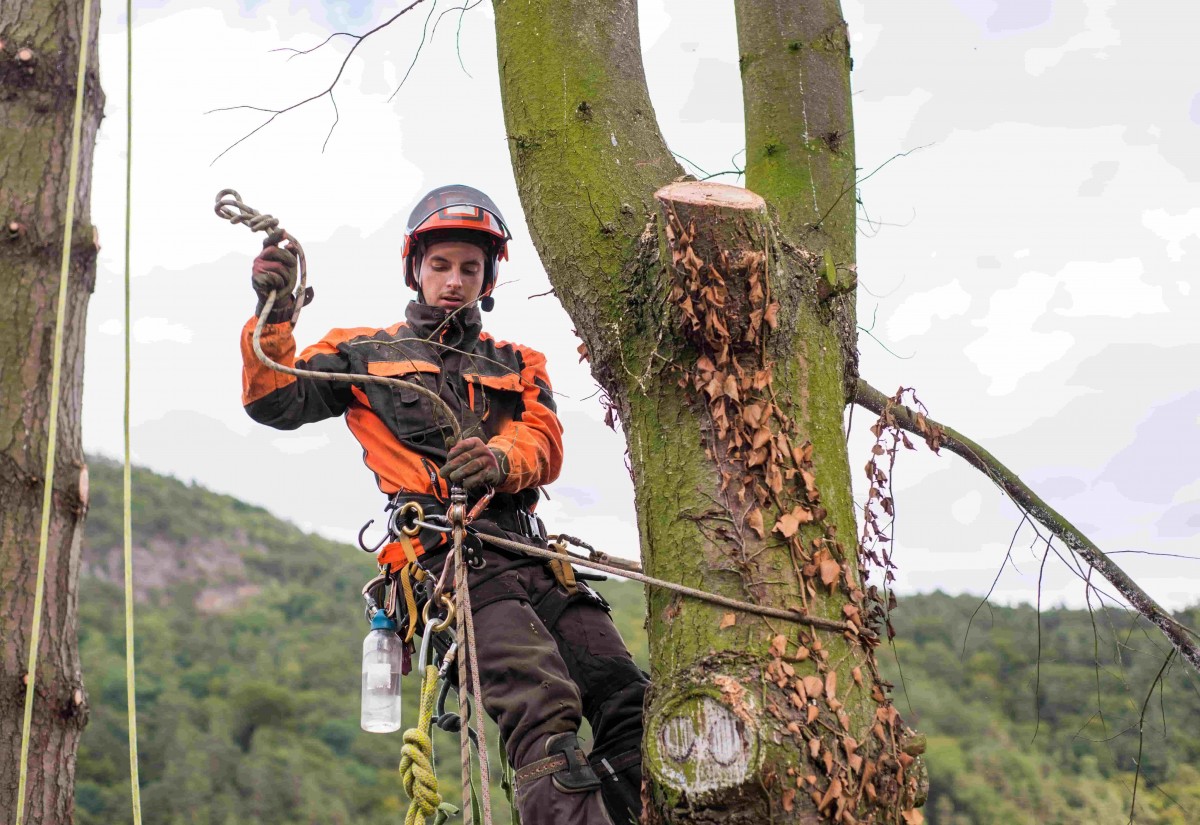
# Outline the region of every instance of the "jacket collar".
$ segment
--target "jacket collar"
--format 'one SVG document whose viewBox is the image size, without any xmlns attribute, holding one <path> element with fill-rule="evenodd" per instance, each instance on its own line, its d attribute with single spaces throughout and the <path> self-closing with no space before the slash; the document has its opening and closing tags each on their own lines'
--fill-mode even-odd
<svg viewBox="0 0 1200 825">
<path fill-rule="evenodd" d="M 411 300 L 406 309 L 405 316 L 408 327 L 420 338 L 437 340 L 443 343 L 469 352 L 473 350 L 482 329 L 481 313 L 475 304 L 451 313 L 440 307 Z"/>
</svg>

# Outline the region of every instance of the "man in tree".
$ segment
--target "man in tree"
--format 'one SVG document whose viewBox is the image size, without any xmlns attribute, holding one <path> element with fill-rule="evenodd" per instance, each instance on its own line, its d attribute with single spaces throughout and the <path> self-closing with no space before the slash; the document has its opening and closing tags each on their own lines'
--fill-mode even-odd
<svg viewBox="0 0 1200 825">
<path fill-rule="evenodd" d="M 406 308 L 405 320 L 385 329 L 336 329 L 296 357 L 292 323 L 297 260 L 273 233 L 252 266 L 252 284 L 259 297 L 258 316 L 272 290 L 285 297 L 271 310 L 260 340 L 265 353 L 286 366 L 335 373 L 391 376 L 435 392 L 460 422 L 462 439 L 450 445 L 443 415 L 421 391 L 297 378 L 268 369 L 254 355 L 251 342 L 256 319 L 247 322 L 242 335 L 244 406 L 255 421 L 283 430 L 342 414 L 364 450 L 364 460 L 394 505 L 416 501 L 426 516 L 445 513 L 451 482 L 463 486 L 475 501 L 494 490 L 494 496 L 471 526 L 472 531 L 545 547 L 545 530 L 534 511 L 539 487 L 557 478 L 562 464 L 561 432 L 543 355 L 527 347 L 498 341 L 482 331 L 480 308 L 491 310 L 498 262 L 507 258 L 509 231 L 493 200 L 471 187 L 456 185 L 437 188 L 421 199 L 410 216 L 404 246 L 405 281 L 418 295 Z M 534 558 L 475 541 L 476 565 L 469 576 L 485 710 L 497 721 L 517 777 L 517 803 L 525 823 L 626 823 L 640 814 L 642 706 L 648 678 L 633 663 L 598 594 Z M 418 563 L 436 580 L 447 557 L 446 535 L 423 528 L 417 539 Z M 586 715 L 596 736 L 589 760 L 582 759 L 577 730 Z"/>
</svg>

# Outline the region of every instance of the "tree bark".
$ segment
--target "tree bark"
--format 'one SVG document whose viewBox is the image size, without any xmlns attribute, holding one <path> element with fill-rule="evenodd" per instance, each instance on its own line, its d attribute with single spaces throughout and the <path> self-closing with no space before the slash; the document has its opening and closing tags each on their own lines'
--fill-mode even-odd
<svg viewBox="0 0 1200 825">
<path fill-rule="evenodd" d="M 0 8 L 0 160 L 0 394 L 0 550 L 0 635 L 5 641 L 0 664 L 0 812 L 16 811 L 19 757 L 39 540 L 55 319 L 66 211 L 68 169 L 78 58 L 85 37 L 90 43 L 74 233 L 64 342 L 54 491 L 25 804 L 26 822 L 69 823 L 73 818 L 75 753 L 87 716 L 87 702 L 81 677 L 76 636 L 77 582 L 82 521 L 87 505 L 87 476 L 81 448 L 80 413 L 86 308 L 95 280 L 96 238 L 89 221 L 92 155 L 103 103 L 96 51 L 98 7 L 86 32 L 81 31 L 81 0 L 7 0 Z"/>
<path fill-rule="evenodd" d="M 856 553 L 837 537 L 855 535 L 848 462 L 842 432 L 847 320 L 836 304 L 847 286 L 830 275 L 824 248 L 810 251 L 792 237 L 782 238 L 759 195 L 719 184 L 669 183 L 679 174 L 657 129 L 646 91 L 633 0 L 601 4 L 578 0 L 495 0 L 500 76 L 511 155 L 521 198 L 539 254 L 590 355 L 593 372 L 620 414 L 629 447 L 645 570 L 652 576 L 847 623 L 842 633 L 725 612 L 656 590 L 647 593 L 653 688 L 644 743 L 649 822 L 900 822 L 922 800 L 917 745 L 896 714 L 873 664 L 879 606 L 860 581 Z"/>
<path fill-rule="evenodd" d="M 851 60 L 847 31 L 838 0 L 735 0 L 746 131 L 746 187 L 762 195 L 777 211 L 781 228 L 788 238 L 819 255 L 827 277 L 843 294 L 835 303 L 843 328 L 847 403 L 853 394 L 857 370 L 854 287 L 856 282 L 856 170 L 850 79 Z"/>
</svg>

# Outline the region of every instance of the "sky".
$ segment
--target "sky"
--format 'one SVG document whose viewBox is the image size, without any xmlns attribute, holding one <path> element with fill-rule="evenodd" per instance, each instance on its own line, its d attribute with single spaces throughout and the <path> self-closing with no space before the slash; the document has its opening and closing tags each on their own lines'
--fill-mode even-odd
<svg viewBox="0 0 1200 825">
<path fill-rule="evenodd" d="M 1200 250 L 1200 53 L 1194 49 L 1200 5 L 1174 4 L 1169 23 L 1131 0 L 936 0 L 914 5 L 843 0 L 854 62 L 852 84 L 860 191 L 858 255 L 861 374 L 882 391 L 914 386 L 933 417 L 979 441 L 1172 609 L 1200 601 L 1200 292 L 1194 286 Z M 623 435 L 609 430 L 570 322 L 550 290 L 522 218 L 503 129 L 490 3 L 460 13 L 446 0 L 428 17 L 431 1 L 360 43 L 335 88 L 337 119 L 328 95 L 285 114 L 223 155 L 223 151 L 266 119 L 260 111 L 209 111 L 242 104 L 279 109 L 326 89 L 353 41 L 343 35 L 312 54 L 296 55 L 337 31 L 366 32 L 397 9 L 359 0 L 244 0 L 214 6 L 199 0 L 141 0 L 134 10 L 133 376 L 132 437 L 135 462 L 259 505 L 318 534 L 348 541 L 384 503 L 340 419 L 281 433 L 253 423 L 241 410 L 238 334 L 255 306 L 247 275 L 260 240 L 212 215 L 215 192 L 231 186 L 253 207 L 276 215 L 304 245 L 316 294 L 296 333 L 302 347 L 336 326 L 386 326 L 401 318 L 407 299 L 399 256 L 405 219 L 414 200 L 433 186 L 463 181 L 491 194 L 515 233 L 488 331 L 546 352 L 566 434 L 566 468 L 539 509 L 553 530 L 578 535 L 614 555 L 637 558 L 638 539 Z M 1008 603 L 1036 600 L 1043 545 L 997 488 L 955 456 L 903 453 L 895 471 L 897 589 L 985 594 L 1000 572 L 993 599 Z M 732 3 L 649 0 L 640 4 L 641 38 L 651 96 L 668 145 L 696 175 L 736 169 L 745 143 Z M 108 104 L 96 151 L 93 217 L 104 243 L 88 321 L 84 405 L 84 449 L 109 456 L 121 455 L 123 221 L 126 111 L 124 11 L 110 6 L 101 17 L 101 71 Z M 1082 581 L 1052 556 L 1041 581 L 1043 605 L 1084 605 Z M 859 408 L 850 422 L 851 467 L 866 464 L 873 416 Z"/>
</svg>

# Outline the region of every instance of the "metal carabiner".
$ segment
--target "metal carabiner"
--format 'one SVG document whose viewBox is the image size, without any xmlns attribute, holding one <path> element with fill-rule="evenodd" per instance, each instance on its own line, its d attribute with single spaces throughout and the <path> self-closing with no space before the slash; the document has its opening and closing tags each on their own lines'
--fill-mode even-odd
<svg viewBox="0 0 1200 825">
<path fill-rule="evenodd" d="M 384 545 L 388 540 L 390 536 L 386 533 L 375 546 L 370 547 L 365 544 L 364 537 L 365 533 L 372 525 L 375 520 L 371 519 L 361 528 L 358 534 L 358 546 L 364 551 L 370 553 L 377 553 Z"/>
<path fill-rule="evenodd" d="M 456 611 L 453 600 L 447 594 L 441 594 L 441 600 L 446 608 L 447 613 L 445 619 L 431 628 L 435 632 L 440 632 L 449 628 L 455 617 Z M 428 628 L 430 624 L 436 620 L 430 617 L 430 610 L 433 604 L 433 600 L 429 599 L 426 603 L 422 612 L 422 618 L 425 622 Z"/>
<path fill-rule="evenodd" d="M 420 531 L 419 524 L 425 520 L 423 507 L 416 501 L 407 501 L 401 506 L 395 509 L 389 519 L 389 530 L 393 535 L 401 533 L 410 537 L 418 535 Z"/>
</svg>

